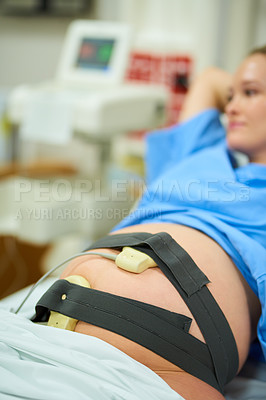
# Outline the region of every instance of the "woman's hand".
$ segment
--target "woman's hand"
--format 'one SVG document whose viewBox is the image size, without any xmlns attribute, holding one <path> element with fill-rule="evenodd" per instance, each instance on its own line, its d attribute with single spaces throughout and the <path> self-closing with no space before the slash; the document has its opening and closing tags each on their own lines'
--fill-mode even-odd
<svg viewBox="0 0 266 400">
<path fill-rule="evenodd" d="M 180 123 L 192 117 L 198 113 L 209 108 L 216 108 L 222 112 L 223 112 L 227 101 L 229 89 L 231 85 L 232 75 L 221 69 L 214 67 L 209 67 L 200 74 L 191 85 L 183 105 L 179 120 Z"/>
</svg>

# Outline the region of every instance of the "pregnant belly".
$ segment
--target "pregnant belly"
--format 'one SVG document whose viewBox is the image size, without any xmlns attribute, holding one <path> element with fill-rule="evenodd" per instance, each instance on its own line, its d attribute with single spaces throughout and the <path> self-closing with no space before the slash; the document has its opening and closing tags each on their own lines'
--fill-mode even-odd
<svg viewBox="0 0 266 400">
<path fill-rule="evenodd" d="M 199 267 L 207 276 L 211 282 L 208 287 L 228 320 L 236 340 L 241 367 L 246 358 L 251 340 L 255 331 L 255 327 L 259 313 L 259 302 L 229 257 L 216 242 L 201 232 L 191 228 L 179 225 L 161 223 L 163 224 L 148 224 L 129 227 L 115 233 L 141 232 L 139 231 L 154 233 L 163 231 L 169 233 L 191 256 Z M 113 261 L 97 256 L 85 256 L 73 260 L 63 273 L 62 277 L 76 274 L 84 276 L 89 282 L 92 288 L 106 292 L 134 299 L 186 315 L 193 318 L 185 303 L 170 282 L 158 268 L 151 268 L 140 274 L 134 274 L 118 268 Z M 183 371 L 182 370 L 149 350 L 117 334 L 81 321 L 77 325 L 75 331 L 97 337 L 109 343 L 161 375 Z M 189 332 L 204 343 L 204 339 L 194 319 Z M 116 253 L 116 251 L 104 249 L 105 252 Z M 255 316 L 251 319 L 251 310 Z"/>
</svg>

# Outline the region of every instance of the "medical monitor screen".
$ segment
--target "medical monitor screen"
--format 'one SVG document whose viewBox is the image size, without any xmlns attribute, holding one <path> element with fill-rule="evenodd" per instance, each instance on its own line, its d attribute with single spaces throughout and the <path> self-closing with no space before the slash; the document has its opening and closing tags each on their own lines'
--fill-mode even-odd
<svg viewBox="0 0 266 400">
<path fill-rule="evenodd" d="M 76 68 L 87 69 L 91 69 L 104 71 L 108 71 L 110 68 L 110 62 L 113 51 L 114 50 L 115 40 L 111 39 L 83 38 L 79 49 L 78 54 L 75 65 Z"/>
</svg>

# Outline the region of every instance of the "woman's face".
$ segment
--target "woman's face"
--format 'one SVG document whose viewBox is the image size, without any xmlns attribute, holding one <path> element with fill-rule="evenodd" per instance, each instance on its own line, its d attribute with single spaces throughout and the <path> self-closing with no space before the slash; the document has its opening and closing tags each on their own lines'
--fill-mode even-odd
<svg viewBox="0 0 266 400">
<path fill-rule="evenodd" d="M 262 163 L 266 163 L 266 55 L 260 54 L 255 54 L 245 59 L 236 72 L 233 79 L 232 87 L 230 88 L 229 101 L 225 109 L 228 120 L 228 130 L 227 141 L 229 148 L 242 152 L 249 156 L 250 161 Z"/>
</svg>

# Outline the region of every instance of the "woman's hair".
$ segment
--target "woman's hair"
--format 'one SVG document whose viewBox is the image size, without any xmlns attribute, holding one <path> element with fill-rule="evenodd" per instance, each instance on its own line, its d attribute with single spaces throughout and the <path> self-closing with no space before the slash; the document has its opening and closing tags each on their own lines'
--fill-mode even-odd
<svg viewBox="0 0 266 400">
<path fill-rule="evenodd" d="M 254 49 L 250 51 L 248 55 L 250 56 L 256 54 L 261 54 L 266 55 L 266 45 L 263 46 L 255 48 Z"/>
</svg>

